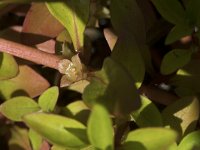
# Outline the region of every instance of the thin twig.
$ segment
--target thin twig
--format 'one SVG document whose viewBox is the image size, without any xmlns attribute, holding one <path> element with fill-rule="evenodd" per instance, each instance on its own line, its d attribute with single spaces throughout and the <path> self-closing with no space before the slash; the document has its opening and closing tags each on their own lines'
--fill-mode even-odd
<svg viewBox="0 0 200 150">
<path fill-rule="evenodd" d="M 58 70 L 58 64 L 59 62 L 62 58 L 58 56 L 48 53 L 44 52 L 34 48 L 24 45 L 14 42 L 10 41 L 0 38 L 0 51 L 3 52 L 8 53 L 14 56 L 27 60 L 52 68 L 53 68 Z"/>
</svg>

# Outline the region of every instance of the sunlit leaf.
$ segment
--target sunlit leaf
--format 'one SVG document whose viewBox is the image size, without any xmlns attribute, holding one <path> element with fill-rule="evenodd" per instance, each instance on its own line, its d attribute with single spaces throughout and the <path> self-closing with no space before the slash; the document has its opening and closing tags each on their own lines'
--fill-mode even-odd
<svg viewBox="0 0 200 150">
<path fill-rule="evenodd" d="M 29 142 L 28 133 L 27 129 L 24 129 L 17 126 L 13 126 L 10 130 L 11 131 L 11 135 L 10 139 L 8 143 L 9 147 L 9 150 L 32 150 Z"/>
<path fill-rule="evenodd" d="M 18 96 L 24 95 L 28 95 L 31 97 L 35 97 L 39 95 L 45 90 L 49 87 L 49 85 L 48 81 L 35 71 L 29 67 L 25 65 L 21 66 L 19 66 L 19 74 L 14 78 L 8 80 L 4 80 L 0 81 L 0 86 L 1 96 L 0 96 L 2 100 L 7 100 L 13 97 Z"/>
<path fill-rule="evenodd" d="M 141 96 L 141 105 L 139 109 L 138 109 L 132 113 L 131 114 L 131 115 L 135 121 L 138 126 L 143 127 L 150 127 L 161 126 L 163 125 L 162 118 L 162 117 L 159 111 L 155 105 L 147 98 L 143 96 Z"/>
<path fill-rule="evenodd" d="M 193 28 L 186 24 L 179 24 L 174 27 L 172 29 L 167 36 L 166 41 L 165 39 L 165 44 L 170 44 L 178 40 L 181 40 L 179 39 L 185 36 L 190 35 L 191 35 L 194 29 Z"/>
<path fill-rule="evenodd" d="M 0 108 L 0 112 L 8 118 L 15 121 L 21 121 L 21 118 L 22 116 L 30 113 L 39 111 L 40 109 L 38 105 L 35 101 L 28 97 L 20 96 L 21 97 L 16 97 L 11 99 L 7 101 L 2 104 L 1 104 Z"/>
<path fill-rule="evenodd" d="M 89 7 L 90 1 L 88 0 L 83 0 L 85 1 L 79 0 L 67 0 L 64 2 L 48 2 L 47 5 L 49 10 L 53 16 L 63 24 L 63 25 L 68 31 L 70 35 L 74 45 L 75 50 L 80 51 L 80 50 L 83 46 L 84 37 L 83 32 L 84 34 L 85 27 L 89 17 Z"/>
<path fill-rule="evenodd" d="M 122 146 L 122 150 L 128 150 L 132 149 L 143 150 L 156 150 L 167 149 L 176 141 L 177 135 L 175 131 L 165 128 L 142 128 L 144 129 L 140 129 L 130 132 L 127 137 L 124 144 Z"/>
<path fill-rule="evenodd" d="M 88 144 L 86 132 L 86 128 L 84 125 L 77 121 L 69 118 L 63 117 L 58 115 L 41 113 L 32 113 L 34 114 L 30 114 L 23 117 L 23 121 L 32 129 L 38 133 L 49 141 L 54 144 L 59 145 L 62 147 L 71 148 L 80 148 L 84 147 Z"/>
<path fill-rule="evenodd" d="M 137 93 L 136 88 L 134 85 L 134 81 L 131 76 L 127 73 L 123 67 L 115 61 L 110 58 L 107 58 L 104 62 L 104 63 L 103 67 L 101 71 L 95 73 L 95 77 L 92 80 L 90 84 L 86 87 L 84 92 L 83 94 L 83 98 L 86 103 L 90 105 L 92 105 L 96 103 L 100 103 L 104 105 L 110 112 L 118 116 L 121 116 L 129 114 L 129 113 L 138 108 L 139 104 L 140 104 L 139 99 L 140 99 Z"/>
<path fill-rule="evenodd" d="M 195 150 L 200 149 L 200 132 L 199 130 L 197 131 L 192 132 L 183 138 L 183 139 L 178 146 L 178 149 L 176 150 Z"/>
<path fill-rule="evenodd" d="M 92 145 L 98 149 L 107 150 L 112 150 L 113 148 L 113 132 L 112 123 L 108 112 L 107 111 L 102 105 L 97 104 L 93 107 L 91 115 L 88 122 L 88 127 L 87 131 L 89 139 Z"/>
<path fill-rule="evenodd" d="M 0 53 L 0 80 L 5 79 L 7 79 L 15 77 L 18 73 L 19 69 L 18 71 L 18 66 L 13 56 L 10 55 L 5 53 Z"/>
<path fill-rule="evenodd" d="M 173 73 L 173 72 L 187 64 L 190 61 L 192 52 L 190 49 L 185 50 L 181 49 L 175 49 L 169 52 L 165 55 L 161 64 L 161 73 L 165 75 Z"/>
<path fill-rule="evenodd" d="M 166 126 L 170 126 L 172 129 L 176 129 L 180 134 L 181 135 L 185 135 L 190 132 L 194 130 L 196 127 L 197 121 L 199 117 L 199 102 L 197 98 L 195 97 L 185 97 L 176 101 L 172 104 L 165 108 L 163 112 L 162 113 L 164 123 Z"/>
<path fill-rule="evenodd" d="M 28 134 L 29 136 L 29 137 L 31 144 L 33 150 L 39 150 L 41 148 L 42 142 L 42 137 L 37 133 L 31 129 L 30 129 Z"/>
<path fill-rule="evenodd" d="M 39 106 L 41 107 L 44 112 L 52 112 L 54 110 L 56 103 L 58 99 L 59 91 L 58 87 L 54 86 L 55 87 L 52 87 L 48 89 L 41 95 L 40 96 L 38 102 Z"/>
<path fill-rule="evenodd" d="M 185 22 L 186 15 L 185 11 L 183 7 L 178 0 L 151 0 L 154 5 L 159 12 L 163 17 L 165 19 L 170 22 L 174 24 L 181 24 Z"/>
<path fill-rule="evenodd" d="M 63 109 L 63 114 L 67 116 L 68 117 L 73 118 L 79 121 L 84 124 L 86 124 L 89 116 L 90 112 L 89 108 L 85 105 L 83 101 L 76 101 L 74 102 L 73 102 L 68 105 L 64 108 Z"/>
</svg>

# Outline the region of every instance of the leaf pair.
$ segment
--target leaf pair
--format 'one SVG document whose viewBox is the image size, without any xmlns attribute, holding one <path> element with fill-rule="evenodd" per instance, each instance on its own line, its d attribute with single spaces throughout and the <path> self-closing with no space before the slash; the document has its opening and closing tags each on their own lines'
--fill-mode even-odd
<svg viewBox="0 0 200 150">
<path fill-rule="evenodd" d="M 53 87 L 51 88 L 50 88 L 42 94 L 39 98 L 39 100 L 38 105 L 35 101 L 28 97 L 22 96 L 13 98 L 9 100 L 8 100 L 2 104 L 1 105 L 0 110 L 2 114 L 3 114 L 10 119 L 16 121 L 21 121 L 21 118 L 25 115 L 30 113 L 39 111 L 42 107 L 42 109 L 44 112 L 48 112 L 53 111 L 57 101 L 58 97 L 58 89 L 57 87 Z"/>
</svg>

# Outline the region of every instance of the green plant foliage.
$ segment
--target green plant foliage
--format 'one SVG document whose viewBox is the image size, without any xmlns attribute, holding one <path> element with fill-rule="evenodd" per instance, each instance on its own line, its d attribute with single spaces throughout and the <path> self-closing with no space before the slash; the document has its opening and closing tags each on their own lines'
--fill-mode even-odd
<svg viewBox="0 0 200 150">
<path fill-rule="evenodd" d="M 11 137 L 8 144 L 9 146 L 9 150 L 32 150 L 31 147 L 28 136 L 28 132 L 27 129 L 22 128 L 17 126 L 14 126 L 10 129 L 11 135 L 10 134 Z"/>
<path fill-rule="evenodd" d="M 14 58 L 12 58 L 14 57 L 10 55 L 5 53 L 0 53 L 0 61 L 1 59 L 0 64 L 0 80 L 7 79 L 15 77 L 18 73 L 19 69 L 18 71 L 18 66 Z"/>
<path fill-rule="evenodd" d="M 173 145 L 176 140 L 177 136 L 176 132 L 172 130 L 165 128 L 142 128 L 144 129 L 140 129 L 130 132 L 127 137 L 124 144 L 123 144 L 121 149 L 124 150 L 136 149 L 139 150 L 156 150 L 167 149 L 172 145 Z"/>
<path fill-rule="evenodd" d="M 159 111 L 155 105 L 147 98 L 143 96 L 141 96 L 141 105 L 139 109 L 138 109 L 132 113 L 131 112 L 131 116 L 138 126 L 143 127 L 150 127 L 163 126 L 162 117 Z"/>
<path fill-rule="evenodd" d="M 59 90 L 57 86 L 53 86 L 55 87 L 52 87 L 48 89 L 42 94 L 40 96 L 38 102 L 39 106 L 41 107 L 44 112 L 52 112 L 54 109 L 58 98 L 59 92 Z"/>
<path fill-rule="evenodd" d="M 190 35 L 192 34 L 194 29 L 193 30 L 193 26 L 190 26 L 186 24 L 177 24 L 179 25 L 175 25 L 172 29 L 167 36 L 166 41 L 165 39 L 165 44 L 170 44 L 176 41 L 185 36 Z"/>
<path fill-rule="evenodd" d="M 189 63 L 189 62 L 191 58 L 192 51 L 188 49 L 188 50 L 179 49 L 175 49 L 167 53 L 164 57 L 162 61 L 160 71 L 161 69 L 161 73 L 165 75 L 173 73 L 173 72 L 182 67 L 188 63 Z"/>
<path fill-rule="evenodd" d="M 200 149 L 200 131 L 198 130 L 193 132 L 192 132 L 183 138 L 183 139 L 178 146 L 178 149 L 176 150 L 191 150 Z"/>
<path fill-rule="evenodd" d="M 89 139 L 93 146 L 98 149 L 107 150 L 113 150 L 113 141 L 114 143 L 113 132 L 112 123 L 108 112 L 107 111 L 102 105 L 98 104 L 96 104 L 93 108 L 91 115 L 88 121 L 88 127 L 87 131 Z"/>
<path fill-rule="evenodd" d="M 83 101 L 76 101 L 74 102 L 73 102 L 68 105 L 64 108 L 63 109 L 63 114 L 67 116 L 68 117 L 73 118 L 79 121 L 84 124 L 87 124 L 87 122 L 90 112 L 89 108 L 85 105 Z"/>
<path fill-rule="evenodd" d="M 126 71 L 122 66 L 112 59 L 111 58 L 107 58 L 104 62 L 104 63 L 103 67 L 101 71 L 95 73 L 95 76 L 91 82 L 85 89 L 84 93 L 83 94 L 83 98 L 86 103 L 90 105 L 94 105 L 96 103 L 100 103 L 106 107 L 109 111 L 117 116 L 123 116 L 128 114 L 134 110 L 137 109 L 140 103 L 139 99 L 140 99 L 137 93 L 136 88 L 134 85 L 134 81 L 132 78 Z"/>
<path fill-rule="evenodd" d="M 167 126 L 169 126 L 174 129 L 180 133 L 180 137 L 181 135 L 185 135 L 188 133 L 192 131 L 196 128 L 197 121 L 199 117 L 199 102 L 197 98 L 195 97 L 185 97 L 178 100 L 164 109 L 164 110 L 162 113 L 164 124 Z"/>
<path fill-rule="evenodd" d="M 1 104 L 0 108 L 0 112 L 8 118 L 15 121 L 21 121 L 22 116 L 30 113 L 39 111 L 40 109 L 38 105 L 35 101 L 28 97 L 20 96 L 18 97 L 16 97 L 11 99 L 7 101 L 2 104 Z"/>
<path fill-rule="evenodd" d="M 43 141 L 41 136 L 37 133 L 31 129 L 30 129 L 28 134 L 29 136 L 30 141 L 32 148 L 32 150 L 39 150 L 41 148 L 42 142 Z"/>
<path fill-rule="evenodd" d="M 186 13 L 184 9 L 181 5 L 179 1 L 177 0 L 151 0 L 152 2 L 159 12 L 163 17 L 165 19 L 170 22 L 174 24 L 180 24 L 185 23 L 186 15 Z"/>
<path fill-rule="evenodd" d="M 88 21 L 89 13 L 89 7 L 90 1 L 88 0 L 81 1 L 79 0 L 67 0 L 64 2 L 48 2 L 47 5 L 49 10 L 53 16 L 63 24 L 63 25 L 68 31 L 70 35 L 74 45 L 75 50 L 78 51 L 83 47 L 84 36 L 83 35 L 87 21 Z"/>
<path fill-rule="evenodd" d="M 87 135 L 86 132 L 86 128 L 84 125 L 77 121 L 69 118 L 63 117 L 58 115 L 41 113 L 32 113 L 34 114 L 30 114 L 23 117 L 23 121 L 32 129 L 38 133 L 52 143 L 63 147 L 70 148 L 82 148 L 88 145 Z"/>
</svg>

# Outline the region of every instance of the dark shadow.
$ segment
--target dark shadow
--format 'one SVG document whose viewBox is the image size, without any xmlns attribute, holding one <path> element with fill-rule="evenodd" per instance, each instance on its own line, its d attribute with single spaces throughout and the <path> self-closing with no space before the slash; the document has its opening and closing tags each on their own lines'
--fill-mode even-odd
<svg viewBox="0 0 200 150">
<path fill-rule="evenodd" d="M 24 148 L 19 145 L 15 144 L 11 144 L 10 146 L 9 144 L 9 150 L 24 150 Z"/>
<path fill-rule="evenodd" d="M 87 125 L 87 123 L 90 113 L 91 113 L 90 110 L 83 110 L 81 111 L 74 116 L 75 119 L 79 121 L 85 125 Z"/>
<path fill-rule="evenodd" d="M 11 98 L 13 98 L 19 96 L 29 96 L 29 94 L 25 91 L 20 89 L 15 91 L 11 94 Z"/>
</svg>

